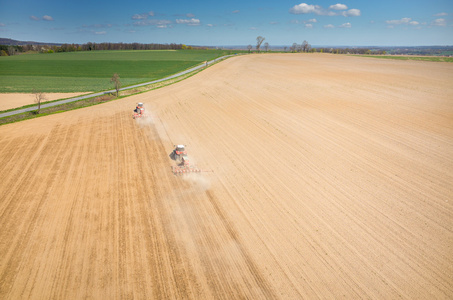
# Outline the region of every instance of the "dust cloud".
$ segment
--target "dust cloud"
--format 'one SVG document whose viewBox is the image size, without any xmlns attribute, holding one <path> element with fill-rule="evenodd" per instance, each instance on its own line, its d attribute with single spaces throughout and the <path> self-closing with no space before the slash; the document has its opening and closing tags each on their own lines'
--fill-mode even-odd
<svg viewBox="0 0 453 300">
<path fill-rule="evenodd" d="M 211 188 L 211 184 L 210 180 L 201 174 L 199 173 L 189 173 L 182 176 L 182 178 L 192 186 L 198 190 L 205 191 L 209 190 Z"/>
<path fill-rule="evenodd" d="M 155 121 L 155 117 L 153 114 L 151 109 L 145 104 L 143 104 L 144 110 L 145 108 L 144 116 L 135 119 L 136 123 L 142 128 L 149 127 L 155 125 L 154 119 Z"/>
<path fill-rule="evenodd" d="M 156 116 L 149 107 L 145 104 L 144 103 L 145 112 L 143 116 L 135 119 L 136 124 L 142 129 L 145 130 L 146 134 L 150 140 L 155 140 L 159 139 L 159 136 L 155 129 L 156 121 Z"/>
</svg>

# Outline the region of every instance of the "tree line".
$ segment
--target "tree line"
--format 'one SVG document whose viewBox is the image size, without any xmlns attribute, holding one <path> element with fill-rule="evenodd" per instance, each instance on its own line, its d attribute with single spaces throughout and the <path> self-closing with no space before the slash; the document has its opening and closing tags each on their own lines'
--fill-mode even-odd
<svg viewBox="0 0 453 300">
<path fill-rule="evenodd" d="M 25 52 L 34 51 L 42 53 L 72 52 L 81 51 L 115 50 L 175 50 L 194 49 L 190 46 L 187 46 L 183 44 L 179 44 L 173 43 L 167 44 L 149 43 L 151 44 L 133 43 L 95 43 L 90 42 L 83 44 L 75 44 L 49 45 L 32 45 L 34 44 L 19 46 L 21 45 L 0 45 L 0 56 L 9 56 Z"/>
<path fill-rule="evenodd" d="M 344 54 L 372 54 L 377 55 L 382 54 L 386 54 L 386 50 L 372 49 L 363 47 L 355 48 L 344 48 L 334 47 L 336 48 L 326 47 L 314 48 L 305 40 L 300 44 L 294 43 L 290 46 L 284 46 L 283 49 L 284 52 L 301 53 L 321 53 Z M 265 37 L 259 36 L 256 39 L 256 45 L 255 47 L 257 52 L 261 52 L 262 45 L 264 45 L 264 51 L 267 52 L 270 50 L 270 46 L 267 42 L 263 44 Z M 253 48 L 253 47 L 250 43 L 247 47 L 250 54 Z"/>
<path fill-rule="evenodd" d="M 31 51 L 43 53 L 73 52 L 78 51 L 118 50 L 164 50 L 207 49 L 207 47 L 194 47 L 176 43 L 166 44 L 152 43 L 148 44 L 138 43 L 95 43 L 90 42 L 83 44 L 72 44 L 50 45 L 36 45 L 32 44 L 26 45 L 0 45 L 0 56 L 8 56 Z M 300 44 L 294 43 L 290 46 L 283 47 L 283 52 L 302 53 L 316 53 L 351 54 L 386 54 L 386 51 L 381 49 L 357 48 L 336 48 L 324 47 L 314 48 L 305 40 Z M 257 36 L 255 48 L 257 53 L 263 51 L 268 52 L 271 48 L 268 42 L 264 42 L 266 37 Z M 248 44 L 247 48 L 249 53 L 252 52 L 253 46 Z"/>
</svg>

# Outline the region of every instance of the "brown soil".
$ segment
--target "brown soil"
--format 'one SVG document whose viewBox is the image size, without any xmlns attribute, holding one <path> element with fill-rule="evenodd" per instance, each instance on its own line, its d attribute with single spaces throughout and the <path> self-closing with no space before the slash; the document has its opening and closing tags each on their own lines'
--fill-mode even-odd
<svg viewBox="0 0 453 300">
<path fill-rule="evenodd" d="M 0 93 L 0 111 L 19 107 L 32 104 L 35 104 L 35 94 L 15 93 Z M 46 100 L 42 102 L 44 102 L 56 100 L 60 99 L 64 99 L 86 94 L 87 93 L 44 93 Z"/>
<path fill-rule="evenodd" d="M 453 64 L 409 61 L 395 61 L 343 56 L 282 54 L 235 57 L 174 85 L 109 103 L 0 127 L 0 299 L 67 299 L 182 298 L 197 299 L 312 299 L 316 298 L 453 299 Z M 169 157 L 173 144 L 186 143 L 189 156 L 202 168 L 215 171 L 187 177 L 173 176 L 170 168 L 174 163 Z M 151 122 L 137 122 L 131 118 L 135 102 L 144 102 L 152 116 Z"/>
</svg>

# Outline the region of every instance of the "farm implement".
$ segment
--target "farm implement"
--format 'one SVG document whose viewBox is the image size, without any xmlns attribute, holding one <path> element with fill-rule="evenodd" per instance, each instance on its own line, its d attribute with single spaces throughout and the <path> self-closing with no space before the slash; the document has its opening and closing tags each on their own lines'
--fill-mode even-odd
<svg viewBox="0 0 453 300">
<path fill-rule="evenodd" d="M 185 149 L 185 145 L 175 145 L 175 149 L 173 151 L 170 156 L 176 162 L 176 166 L 172 166 L 172 170 L 173 174 L 178 175 L 182 175 L 190 173 L 213 172 L 212 170 L 204 170 L 190 164 L 189 158 L 188 157 L 187 152 Z"/>
</svg>

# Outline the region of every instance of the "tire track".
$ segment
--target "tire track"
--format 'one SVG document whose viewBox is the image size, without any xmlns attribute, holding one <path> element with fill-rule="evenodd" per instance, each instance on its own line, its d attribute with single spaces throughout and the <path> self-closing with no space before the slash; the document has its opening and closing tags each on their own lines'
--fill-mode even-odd
<svg viewBox="0 0 453 300">
<path fill-rule="evenodd" d="M 208 198 L 210 203 L 213 207 L 217 215 L 220 219 L 228 233 L 230 239 L 235 242 L 241 254 L 243 260 L 254 279 L 256 284 L 263 295 L 263 298 L 268 299 L 277 299 L 275 294 L 266 280 L 261 274 L 261 271 L 254 262 L 252 258 L 245 248 L 243 247 L 238 234 L 233 225 L 228 220 L 225 213 L 223 212 L 218 204 L 216 199 L 212 192 L 208 190 L 205 192 Z"/>
</svg>

